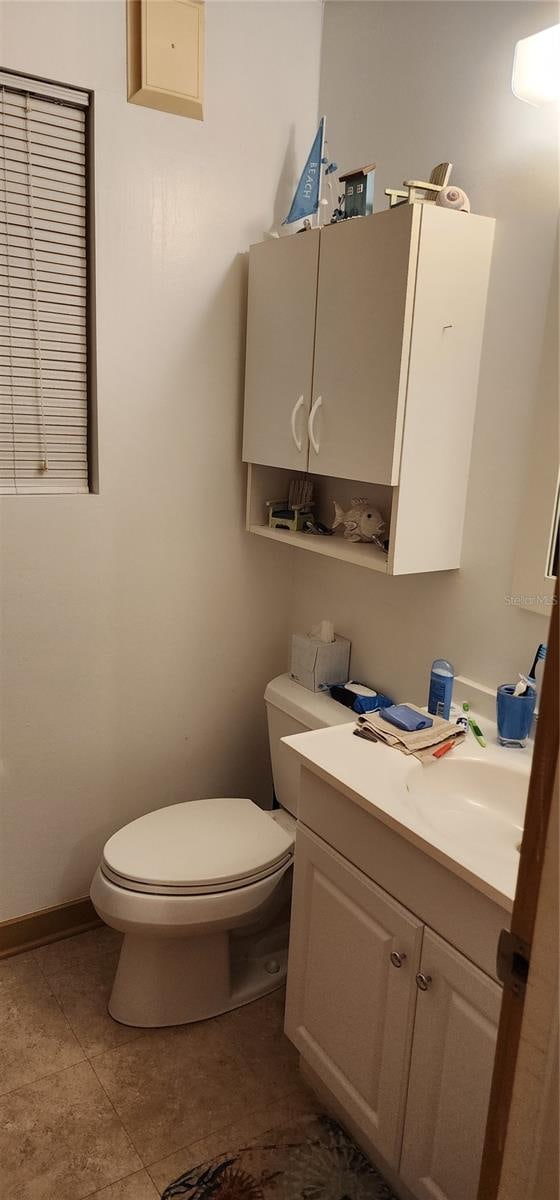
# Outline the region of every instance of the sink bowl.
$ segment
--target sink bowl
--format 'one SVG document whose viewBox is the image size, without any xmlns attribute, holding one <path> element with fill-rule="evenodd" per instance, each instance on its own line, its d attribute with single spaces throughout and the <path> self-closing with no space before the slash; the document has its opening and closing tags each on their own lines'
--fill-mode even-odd
<svg viewBox="0 0 560 1200">
<path fill-rule="evenodd" d="M 528 774 L 508 766 L 474 759 L 454 758 L 454 750 L 443 761 L 425 766 L 420 763 L 413 764 L 406 783 L 408 802 L 422 820 L 436 831 L 455 835 L 469 842 L 476 841 L 480 849 L 510 850 L 518 848 L 522 833 L 528 785 Z"/>
</svg>

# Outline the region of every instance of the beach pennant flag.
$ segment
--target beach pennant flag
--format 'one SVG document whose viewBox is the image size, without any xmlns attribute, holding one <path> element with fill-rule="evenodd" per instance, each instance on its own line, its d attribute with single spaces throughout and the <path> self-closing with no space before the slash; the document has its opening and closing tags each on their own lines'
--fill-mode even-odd
<svg viewBox="0 0 560 1200">
<path fill-rule="evenodd" d="M 322 118 L 308 158 L 297 187 L 289 213 L 282 223 L 286 224 L 301 220 L 313 214 L 318 211 L 321 179 L 321 163 L 323 150 L 324 118 Z"/>
</svg>

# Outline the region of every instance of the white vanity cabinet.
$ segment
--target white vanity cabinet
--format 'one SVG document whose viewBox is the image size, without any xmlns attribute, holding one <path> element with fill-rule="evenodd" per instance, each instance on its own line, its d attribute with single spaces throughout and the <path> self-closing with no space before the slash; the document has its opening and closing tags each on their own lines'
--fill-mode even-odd
<svg viewBox="0 0 560 1200">
<path fill-rule="evenodd" d="M 455 212 L 428 204 L 409 204 L 387 211 L 255 245 L 250 250 L 243 459 L 249 464 L 247 528 L 331 556 L 349 557 L 338 541 L 296 533 L 291 536 L 267 528 L 265 499 L 281 499 L 291 477 L 271 473 L 271 467 L 313 476 L 320 518 L 332 522 L 332 499 L 347 499 L 340 482 L 351 481 L 350 495 L 368 495 L 382 510 L 389 532 L 389 555 L 380 558 L 375 547 L 359 546 L 367 552 L 349 559 L 391 573 L 448 569 L 459 564 L 494 225 L 493 218 Z M 418 511 L 425 515 L 419 528 Z"/>
<path fill-rule="evenodd" d="M 425 920 L 399 902 L 399 875 L 393 877 L 392 896 L 313 831 L 300 823 L 297 835 L 285 1029 L 309 1069 L 326 1088 L 354 1129 L 418 1200 L 475 1200 L 491 1081 L 501 993 L 498 983 L 425 924 Z M 345 806 L 347 837 L 352 840 L 354 816 L 359 822 L 354 830 L 364 855 L 376 844 L 376 822 L 307 772 L 303 772 L 303 813 L 329 831 L 330 798 Z M 387 872 L 392 873 L 390 842 L 378 848 Z M 408 887 L 416 874 L 409 870 Z M 363 836 L 369 820 L 369 840 Z M 421 883 L 421 894 L 430 890 Z"/>
<path fill-rule="evenodd" d="M 416 1015 L 400 1174 L 410 1190 L 422 1200 L 472 1200 L 476 1197 L 487 1115 L 502 990 L 496 983 L 430 930 L 425 930 L 419 978 L 425 991 L 419 991 Z"/>
<path fill-rule="evenodd" d="M 290 955 L 290 979 L 286 1011 L 286 1032 L 304 1057 L 379 1147 L 389 1164 L 398 1164 L 416 999 L 415 976 L 420 964 L 422 923 L 310 832 L 298 829 Z"/>
</svg>

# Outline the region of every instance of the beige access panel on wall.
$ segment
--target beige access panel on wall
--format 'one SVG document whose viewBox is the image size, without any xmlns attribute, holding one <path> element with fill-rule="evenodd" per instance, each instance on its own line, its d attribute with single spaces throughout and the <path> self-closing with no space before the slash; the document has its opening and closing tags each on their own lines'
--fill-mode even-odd
<svg viewBox="0 0 560 1200">
<path fill-rule="evenodd" d="M 200 0 L 127 0 L 128 64 L 128 100 L 133 103 L 201 120 L 203 116 L 204 14 L 204 3 Z"/>
</svg>

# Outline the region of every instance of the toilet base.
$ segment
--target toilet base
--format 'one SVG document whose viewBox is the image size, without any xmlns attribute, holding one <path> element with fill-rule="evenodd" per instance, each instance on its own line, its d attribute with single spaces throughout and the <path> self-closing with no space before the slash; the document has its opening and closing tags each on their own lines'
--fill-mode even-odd
<svg viewBox="0 0 560 1200">
<path fill-rule="evenodd" d="M 277 928 L 264 936 L 232 936 L 229 931 L 189 937 L 153 937 L 127 933 L 124 938 L 108 1008 L 112 1018 L 123 1024 L 136 1027 L 161 1027 L 203 1020 L 243 1005 L 282 986 L 287 970 L 287 930 Z"/>
</svg>

